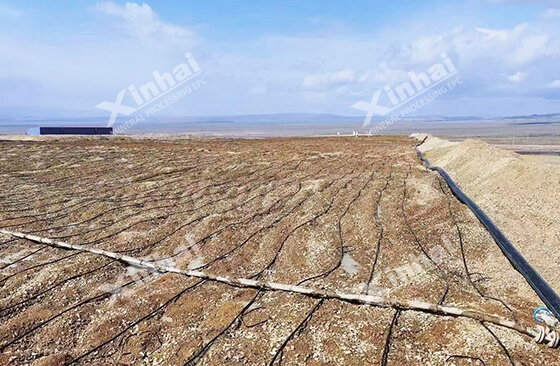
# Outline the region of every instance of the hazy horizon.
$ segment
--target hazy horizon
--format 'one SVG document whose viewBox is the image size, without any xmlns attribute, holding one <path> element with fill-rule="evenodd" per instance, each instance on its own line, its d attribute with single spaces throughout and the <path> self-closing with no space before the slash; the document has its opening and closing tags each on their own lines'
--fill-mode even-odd
<svg viewBox="0 0 560 366">
<path fill-rule="evenodd" d="M 173 117 L 151 118 L 126 127 L 126 121 L 117 120 L 114 126 L 116 134 L 136 135 L 141 134 L 172 134 L 183 133 L 206 136 L 243 137 L 313 136 L 343 134 L 350 134 L 354 131 L 364 134 L 371 132 L 370 127 L 379 126 L 382 122 L 381 117 L 372 120 L 371 126 L 362 127 L 363 118 L 343 116 L 312 114 L 274 114 L 270 115 L 223 116 L 205 117 Z M 382 129 L 372 131 L 376 134 L 395 135 L 409 135 L 416 132 L 424 132 L 444 136 L 464 137 L 487 136 L 500 136 L 504 137 L 533 135 L 560 137 L 560 114 L 550 117 L 519 116 L 519 118 L 494 118 L 490 119 L 476 118 L 455 119 L 450 117 L 426 118 L 410 117 L 387 125 Z M 105 118 L 65 119 L 56 118 L 28 119 L 13 122 L 0 118 L 0 135 L 20 135 L 39 126 L 107 126 Z"/>
</svg>

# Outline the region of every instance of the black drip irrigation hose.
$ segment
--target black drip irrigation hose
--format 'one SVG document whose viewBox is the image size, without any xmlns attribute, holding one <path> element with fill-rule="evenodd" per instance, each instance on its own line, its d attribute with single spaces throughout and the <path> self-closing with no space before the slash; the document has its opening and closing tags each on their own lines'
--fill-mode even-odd
<svg viewBox="0 0 560 366">
<path fill-rule="evenodd" d="M 479 206 L 466 195 L 460 189 L 445 170 L 437 166 L 432 165 L 423 155 L 418 148 L 425 140 L 416 147 L 416 152 L 427 168 L 433 171 L 437 171 L 443 178 L 458 200 L 470 208 L 480 222 L 484 225 L 504 254 L 516 270 L 525 278 L 528 283 L 548 308 L 555 315 L 557 319 L 560 319 L 560 298 L 552 288 L 528 262 L 509 240 L 505 236 L 489 217 L 481 210 Z"/>
</svg>

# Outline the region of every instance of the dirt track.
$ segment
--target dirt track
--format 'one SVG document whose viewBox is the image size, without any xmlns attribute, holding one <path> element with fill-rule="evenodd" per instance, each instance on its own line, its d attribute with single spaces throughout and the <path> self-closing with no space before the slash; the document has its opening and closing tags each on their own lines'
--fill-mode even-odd
<svg viewBox="0 0 560 366">
<path fill-rule="evenodd" d="M 413 139 L 385 137 L 375 138 L 268 139 L 264 140 L 193 140 L 73 139 L 0 142 L 0 227 L 97 247 L 152 260 L 164 259 L 182 268 L 199 268 L 214 274 L 245 277 L 357 293 L 385 295 L 391 299 L 412 299 L 476 310 L 532 325 L 531 312 L 542 303 L 503 255 L 469 210 L 456 201 L 438 175 L 427 171 L 416 156 Z M 560 358 L 557 351 L 533 343 L 529 338 L 510 330 L 470 320 L 316 299 L 300 295 L 242 289 L 170 274 L 155 275 L 91 254 L 69 252 L 0 236 L 0 365 L 109 364 L 181 365 L 186 364 L 294 365 L 305 364 L 383 365 L 556 364 Z"/>
</svg>

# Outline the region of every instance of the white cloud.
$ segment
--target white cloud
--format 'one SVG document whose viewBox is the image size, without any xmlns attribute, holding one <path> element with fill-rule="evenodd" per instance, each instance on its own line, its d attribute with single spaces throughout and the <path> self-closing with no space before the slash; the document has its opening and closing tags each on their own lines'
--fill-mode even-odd
<svg viewBox="0 0 560 366">
<path fill-rule="evenodd" d="M 446 41 L 443 35 L 434 35 L 436 36 L 421 37 L 415 40 L 414 41 L 411 46 L 411 57 L 414 62 L 433 63 L 434 59 L 436 59 L 442 52 L 446 52 L 447 48 Z"/>
<path fill-rule="evenodd" d="M 96 10 L 106 14 L 120 18 L 124 21 L 129 31 L 135 36 L 139 38 L 144 38 L 154 36 L 160 36 L 184 38 L 194 38 L 194 32 L 184 27 L 164 22 L 159 17 L 147 3 L 140 4 L 127 2 L 125 5 L 120 5 L 113 2 L 101 2 L 96 5 Z"/>
<path fill-rule="evenodd" d="M 551 9 L 547 9 L 543 15 L 546 18 L 559 18 L 560 16 L 560 9 L 556 9 L 550 8 Z"/>
<path fill-rule="evenodd" d="M 544 85 L 550 80 L 560 55 L 560 29 L 550 24 L 536 20 L 532 22 L 523 22 L 508 28 L 488 27 L 457 27 L 453 24 L 437 32 L 432 32 L 428 29 L 415 33 L 407 30 L 384 37 L 370 37 L 370 42 L 351 38 L 328 40 L 307 38 L 303 39 L 292 38 L 283 42 L 281 47 L 275 42 L 268 45 L 270 49 L 282 50 L 282 54 L 297 55 L 297 59 L 322 60 L 314 65 L 314 69 L 301 74 L 294 70 L 287 70 L 287 74 L 300 75 L 303 82 L 303 90 L 316 99 L 307 98 L 311 103 L 315 100 L 324 105 L 337 105 L 356 98 L 365 100 L 377 90 L 388 84 L 394 86 L 408 80 L 408 71 L 426 72 L 431 65 L 442 62 L 440 55 L 443 51 L 450 56 L 462 79 L 467 81 L 452 96 L 472 96 L 493 98 L 497 95 L 503 96 L 522 95 L 530 97 L 541 92 Z M 269 58 L 282 60 L 285 66 L 291 62 L 274 53 Z M 344 69 L 353 71 L 344 73 Z M 518 87 L 523 82 L 523 88 Z"/>
<path fill-rule="evenodd" d="M 480 28 L 475 28 L 476 31 L 484 36 L 480 37 L 479 40 L 485 43 L 505 43 L 505 44 L 517 41 L 527 35 L 531 28 L 530 24 L 526 23 L 520 23 L 511 29 L 504 29 Z"/>
<path fill-rule="evenodd" d="M 250 94 L 257 95 L 266 95 L 268 91 L 268 85 L 265 83 L 261 83 L 248 87 L 250 88 L 246 91 Z"/>
<path fill-rule="evenodd" d="M 0 4 L 0 18 L 18 18 L 22 16 L 23 12 L 20 10 L 11 6 L 4 4 Z"/>
<path fill-rule="evenodd" d="M 499 62 L 503 65 L 517 66 L 521 65 L 525 65 L 547 56 L 557 55 L 559 52 L 557 41 L 551 41 L 550 31 L 538 27 L 527 23 L 520 23 L 512 29 L 503 29 L 475 28 L 476 33 L 469 35 L 459 36 L 458 43 L 463 49 L 475 54 L 475 56 L 481 56 L 485 53 Z"/>
<path fill-rule="evenodd" d="M 542 4 L 548 6 L 555 7 L 559 7 L 558 0 L 485 0 L 489 2 L 508 3 L 528 3 L 532 5 L 538 4 Z"/>
<path fill-rule="evenodd" d="M 547 84 L 547 87 L 557 89 L 555 88 L 560 88 L 560 79 L 557 79 Z"/>
<path fill-rule="evenodd" d="M 548 34 L 543 33 L 535 35 L 528 35 L 522 38 L 520 42 L 513 55 L 513 61 L 519 64 L 524 64 L 529 63 L 543 56 L 546 56 L 550 54 L 551 50 L 548 44 L 549 38 Z"/>
<path fill-rule="evenodd" d="M 322 90 L 350 83 L 356 81 L 356 74 L 354 70 L 350 69 L 347 69 L 332 73 L 328 73 L 316 75 L 309 75 L 305 77 L 303 81 L 303 85 L 304 89 L 309 90 Z"/>
<path fill-rule="evenodd" d="M 523 23 L 518 25 L 512 30 L 501 30 L 485 28 L 475 28 L 475 30 L 485 36 L 480 39 L 485 42 L 498 42 L 503 43 L 508 42 L 515 38 L 519 37 L 527 28 L 527 23 Z"/>
<path fill-rule="evenodd" d="M 518 83 L 522 81 L 526 78 L 527 74 L 523 72 L 517 72 L 517 73 L 510 75 L 507 76 L 507 77 L 510 81 L 514 83 Z"/>
<path fill-rule="evenodd" d="M 358 72 L 353 69 L 346 69 L 335 72 L 328 72 L 321 74 L 316 74 L 306 75 L 303 79 L 302 85 L 305 91 L 309 91 L 322 92 L 335 91 L 340 94 L 345 93 L 348 95 L 355 95 L 371 87 L 381 87 L 387 84 L 397 83 L 408 79 L 408 71 L 401 69 L 391 67 L 385 62 L 380 62 L 375 69 L 363 72 Z"/>
<path fill-rule="evenodd" d="M 372 78 L 368 78 L 369 80 L 373 80 L 374 82 L 387 83 L 402 81 L 408 77 L 408 73 L 403 70 L 389 67 L 386 63 L 382 62 L 378 67 L 375 73 L 373 73 Z"/>
</svg>

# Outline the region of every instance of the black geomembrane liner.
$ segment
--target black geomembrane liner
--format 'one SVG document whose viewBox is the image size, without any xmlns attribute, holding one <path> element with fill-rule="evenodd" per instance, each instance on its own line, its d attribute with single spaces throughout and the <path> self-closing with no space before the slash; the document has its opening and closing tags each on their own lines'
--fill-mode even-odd
<svg viewBox="0 0 560 366">
<path fill-rule="evenodd" d="M 416 150 L 419 158 L 424 162 L 428 169 L 437 171 L 444 179 L 458 200 L 468 206 L 478 219 L 492 236 L 502 251 L 517 271 L 520 272 L 529 284 L 548 308 L 560 320 L 560 299 L 557 294 L 551 287 L 529 263 L 486 214 L 481 210 L 479 206 L 466 195 L 460 189 L 445 170 L 431 164 L 417 148 Z"/>
</svg>

